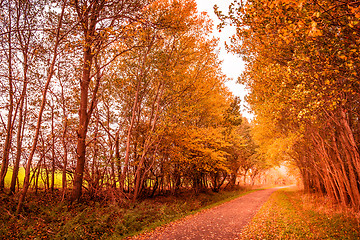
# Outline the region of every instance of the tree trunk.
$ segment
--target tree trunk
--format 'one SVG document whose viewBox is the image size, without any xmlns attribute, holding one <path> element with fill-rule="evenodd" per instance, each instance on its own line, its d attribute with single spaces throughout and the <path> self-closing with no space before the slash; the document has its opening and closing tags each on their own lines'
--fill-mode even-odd
<svg viewBox="0 0 360 240">
<path fill-rule="evenodd" d="M 19 106 L 18 111 L 19 111 L 17 131 L 16 142 L 17 142 L 16 147 L 16 154 L 12 178 L 10 186 L 10 194 L 13 194 L 15 191 L 16 184 L 18 181 L 18 175 L 22 149 L 22 145 L 23 131 L 25 127 L 26 111 L 24 115 L 24 107 L 25 99 L 27 91 L 28 77 L 28 71 L 29 65 L 28 61 L 29 57 L 29 52 L 30 38 L 24 38 L 20 30 L 20 22 L 21 14 L 20 7 L 18 4 L 17 9 L 16 23 L 17 29 L 17 37 L 19 40 L 20 45 L 23 58 L 23 85 L 22 90 L 19 101 Z M 31 8 L 28 4 L 23 14 L 24 18 L 28 16 L 27 11 Z"/>
<path fill-rule="evenodd" d="M 118 172 L 118 180 L 120 184 L 121 176 L 121 162 L 120 155 L 119 138 L 119 130 L 118 130 L 115 135 L 115 159 Z"/>
<path fill-rule="evenodd" d="M 132 131 L 135 121 L 136 114 L 136 110 L 138 105 L 138 101 L 140 88 L 140 79 L 137 84 L 137 88 L 136 90 L 135 97 L 132 109 L 132 114 L 129 127 L 128 126 L 126 145 L 125 156 L 124 160 L 124 164 L 121 171 L 120 184 L 120 191 L 124 191 L 125 187 L 125 181 L 127 176 L 129 164 L 130 152 L 131 137 Z"/>
<path fill-rule="evenodd" d="M 74 178 L 74 187 L 72 193 L 72 201 L 76 200 L 79 201 L 82 193 L 82 188 L 83 178 L 86 156 L 86 138 L 89 119 L 88 112 L 88 94 L 90 81 L 90 77 L 93 55 L 90 47 L 88 47 L 84 52 L 83 70 L 81 83 L 80 94 L 79 124 L 77 132 L 77 160 Z M 91 41 L 88 40 L 87 44 L 91 45 Z"/>
<path fill-rule="evenodd" d="M 91 6 L 80 6 L 78 1 L 75 1 L 75 7 L 83 29 L 84 45 L 82 71 L 82 77 L 80 83 L 80 97 L 79 120 L 79 125 L 77 131 L 77 160 L 74 178 L 74 183 L 71 201 L 79 201 L 82 193 L 82 187 L 85 163 L 86 159 L 86 139 L 88 126 L 92 113 L 97 102 L 97 94 L 101 78 L 100 69 L 97 63 L 97 59 L 95 56 L 96 80 L 90 104 L 88 98 L 90 82 L 92 77 L 91 72 L 93 65 L 94 56 L 96 48 L 94 45 L 101 46 L 101 42 L 95 42 L 96 25 L 100 14 L 104 6 L 105 1 L 101 2 L 95 1 Z"/>
<path fill-rule="evenodd" d="M 13 101 L 13 92 L 12 59 L 12 42 L 11 37 L 12 33 L 11 24 L 11 12 L 10 3 L 8 3 L 9 24 L 8 35 L 8 48 L 9 46 L 8 55 L 8 73 L 9 95 L 9 106 L 7 123 L 6 136 L 4 144 L 3 153 L 3 160 L 1 168 L 0 177 L 0 191 L 3 191 L 5 178 L 7 171 L 9 163 L 9 157 L 11 145 L 13 129 L 13 122 L 12 117 L 14 104 Z"/>
<path fill-rule="evenodd" d="M 149 125 L 150 129 L 148 133 L 148 136 L 144 143 L 143 152 L 135 174 L 135 182 L 134 195 L 133 199 L 135 202 L 135 200 L 138 196 L 140 192 L 140 187 L 143 181 L 143 177 L 141 175 L 142 170 L 147 152 L 150 147 L 155 141 L 151 139 L 152 134 L 155 130 L 156 124 L 158 119 L 160 108 L 160 100 L 162 96 L 163 90 L 162 86 L 163 87 L 162 83 L 159 83 L 159 84 L 154 102 L 152 106 L 152 112 L 150 118 Z"/>
<path fill-rule="evenodd" d="M 15 162 L 14 164 L 12 177 L 10 187 L 10 194 L 14 194 L 16 185 L 20 164 L 21 154 L 22 150 L 22 146 L 23 126 L 23 121 L 24 115 L 23 117 L 24 99 L 25 95 L 24 91 L 24 88 L 26 92 L 26 88 L 24 85 L 23 89 L 23 93 L 24 95 L 21 96 L 19 111 L 19 118 L 17 130 L 17 134 L 16 139 L 17 139 L 16 152 Z"/>
<path fill-rule="evenodd" d="M 51 155 L 51 185 L 50 189 L 52 193 L 54 191 L 55 179 L 55 142 L 54 125 L 54 106 L 52 106 L 51 109 L 51 135 L 52 139 L 51 148 L 52 148 Z"/>
</svg>

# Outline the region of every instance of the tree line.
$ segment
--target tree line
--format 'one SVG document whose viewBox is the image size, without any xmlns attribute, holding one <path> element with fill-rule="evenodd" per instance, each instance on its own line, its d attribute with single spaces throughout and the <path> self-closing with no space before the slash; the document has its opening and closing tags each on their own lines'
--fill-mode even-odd
<svg viewBox="0 0 360 240">
<path fill-rule="evenodd" d="M 230 23 L 236 26 L 237 31 L 232 40 L 230 50 L 243 56 L 248 65 L 240 80 L 252 90 L 248 100 L 257 117 L 255 121 L 255 136 L 262 150 L 269 158 L 290 161 L 297 166 L 301 174 L 305 191 L 322 193 L 334 201 L 358 210 L 360 206 L 360 158 L 359 154 L 360 140 L 359 102 L 360 98 L 359 78 L 360 72 L 359 50 L 360 42 L 360 4 L 356 1 L 303 0 L 299 1 L 285 0 L 272 1 L 264 0 L 253 0 L 249 1 L 234 1 L 227 17 L 219 12 L 224 24 Z"/>
<path fill-rule="evenodd" d="M 265 166 L 261 161 L 254 161 L 255 146 L 249 133 L 250 125 L 239 113 L 240 100 L 232 95 L 224 84 L 228 80 L 221 70 L 217 47 L 218 40 L 209 36 L 213 26 L 206 14 L 198 13 L 194 0 L 125 0 L 121 1 L 97 0 L 37 0 L 33 1 L 1 1 L 0 34 L 1 81 L 0 90 L 1 135 L 2 161 L 0 176 L 0 190 L 5 191 L 5 175 L 12 169 L 10 194 L 19 194 L 18 213 L 22 209 L 28 190 L 34 188 L 37 192 L 42 178 L 46 190 L 55 191 L 56 174 L 62 174 L 62 197 L 71 201 L 80 201 L 84 189 L 92 198 L 101 197 L 117 199 L 132 199 L 167 192 L 176 193 L 184 188 L 199 191 L 208 187 L 217 192 L 223 185 L 234 185 L 240 168 L 247 174 L 258 175 Z M 25 169 L 24 184 L 19 184 L 18 172 L 22 165 Z"/>
</svg>

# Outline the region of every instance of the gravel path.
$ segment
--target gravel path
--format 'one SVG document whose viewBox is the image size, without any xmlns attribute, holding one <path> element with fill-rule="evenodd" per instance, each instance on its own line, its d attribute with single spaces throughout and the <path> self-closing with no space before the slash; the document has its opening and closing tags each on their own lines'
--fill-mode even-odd
<svg viewBox="0 0 360 240">
<path fill-rule="evenodd" d="M 168 240 L 194 240 L 237 239 L 242 229 L 253 217 L 263 204 L 277 188 L 263 190 L 257 191 L 238 198 L 211 209 L 205 210 L 199 213 L 184 218 L 178 221 L 168 224 L 163 227 L 158 228 L 153 231 L 131 238 L 131 239 Z"/>
</svg>

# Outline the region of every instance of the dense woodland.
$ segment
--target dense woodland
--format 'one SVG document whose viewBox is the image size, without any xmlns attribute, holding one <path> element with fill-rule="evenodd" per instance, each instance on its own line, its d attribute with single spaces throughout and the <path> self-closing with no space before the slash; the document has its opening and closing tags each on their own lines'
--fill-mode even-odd
<svg viewBox="0 0 360 240">
<path fill-rule="evenodd" d="M 61 191 L 62 200 L 80 201 L 84 192 L 91 198 L 118 200 L 139 198 L 191 189 L 197 192 L 207 189 L 215 191 L 236 184 L 239 173 L 251 182 L 269 167 L 259 153 L 250 133 L 251 124 L 239 113 L 240 100 L 232 95 L 224 84 L 228 80 L 221 70 L 221 63 L 218 58 L 218 40 L 211 37 L 212 23 L 206 14 L 198 13 L 194 0 L 125 0 L 119 1 L 97 0 L 38 0 L 34 1 L 1 1 L 0 66 L 1 161 L 0 190 L 18 196 L 17 213 L 21 212 L 29 191 Z M 10 185 L 6 187 L 5 180 L 6 173 L 12 176 Z M 56 177 L 62 174 L 61 187 L 56 185 Z M 19 171 L 25 167 L 25 177 L 19 177 Z"/>
<path fill-rule="evenodd" d="M 64 0 L 8 1 L 0 1 L 0 73 L 1 157 L 0 190 L 18 197 L 17 213 L 22 211 L 29 191 L 61 192 L 62 201 L 77 202 L 83 200 L 84 192 L 90 199 L 133 200 L 164 194 L 176 194 L 184 190 L 198 192 L 209 189 L 215 192 L 234 185 L 241 181 L 254 183 L 256 178 L 264 180 L 267 169 L 287 161 L 299 170 L 305 191 L 324 194 L 333 201 L 360 210 L 360 130 L 359 112 L 360 88 L 359 84 L 360 20 L 360 3 L 355 1 L 265 0 L 233 1 L 227 14 L 214 9 L 224 25 L 233 25 L 237 31 L 228 47 L 228 51 L 243 57 L 247 68 L 238 81 L 248 86 L 250 93 L 247 99 L 256 117 L 250 124 L 240 113 L 240 100 L 232 95 L 225 85 L 227 78 L 222 72 L 218 54 L 218 39 L 212 38 L 213 24 L 206 14 L 198 12 L 194 0 Z M 60 187 L 55 181 L 58 175 L 62 175 Z M 11 174 L 11 183 L 5 184 L 5 178 Z M 25 168 L 25 176 L 19 176 L 19 170 Z"/>
<path fill-rule="evenodd" d="M 360 142 L 360 83 L 359 79 L 360 73 L 360 5 L 359 1 L 305 0 L 296 1 L 290 0 L 250 0 L 248 1 L 234 1 L 227 16 L 218 12 L 224 24 L 228 23 L 236 26 L 237 32 L 228 48 L 233 52 L 242 55 L 247 63 L 246 70 L 240 78 L 251 90 L 248 100 L 257 117 L 254 123 L 254 136 L 260 147 L 259 151 L 265 153 L 269 158 L 291 160 L 300 170 L 305 190 L 309 192 L 322 193 L 334 201 L 360 210 L 360 158 L 359 154 Z"/>
</svg>

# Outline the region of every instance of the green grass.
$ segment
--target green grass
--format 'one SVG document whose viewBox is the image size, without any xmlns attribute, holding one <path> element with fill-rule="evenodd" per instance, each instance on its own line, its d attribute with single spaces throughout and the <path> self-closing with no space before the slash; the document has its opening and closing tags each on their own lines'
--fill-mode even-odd
<svg viewBox="0 0 360 240">
<path fill-rule="evenodd" d="M 241 234 L 240 239 L 350 239 L 360 239 L 360 231 L 358 219 L 351 214 L 343 211 L 330 210 L 334 207 L 326 204 L 324 200 L 320 198 L 312 199 L 307 198 L 298 191 L 287 189 L 283 189 L 274 193 L 270 198 L 263 206 L 250 223 Z"/>
<path fill-rule="evenodd" d="M 13 169 L 11 168 L 9 168 L 5 177 L 5 187 L 8 188 L 10 187 L 12 177 Z M 22 187 L 25 174 L 25 168 L 21 167 L 19 170 L 18 176 L 19 180 L 20 187 Z"/>
<path fill-rule="evenodd" d="M 55 188 L 61 188 L 62 186 L 62 174 L 60 171 L 56 171 L 55 174 L 55 185 L 54 183 Z M 10 187 L 13 171 L 13 168 L 9 168 L 5 177 L 5 187 L 8 188 Z M 20 188 L 22 188 L 25 175 L 25 168 L 21 167 L 19 170 L 18 176 Z M 42 169 L 39 177 L 39 181 L 38 184 L 39 188 L 44 188 L 44 183 L 45 175 L 46 173 L 44 169 Z M 49 176 L 51 182 L 51 173 L 49 170 Z"/>
<path fill-rule="evenodd" d="M 40 239 L 44 238 L 57 239 L 120 239 L 140 233 L 194 213 L 206 208 L 212 207 L 235 198 L 241 195 L 251 192 L 243 189 L 229 191 L 223 191 L 219 193 L 208 192 L 195 195 L 189 192 L 176 197 L 172 196 L 165 196 L 148 199 L 133 204 L 121 205 L 116 202 L 97 201 L 99 202 L 89 201 L 86 203 L 75 205 L 70 205 L 59 202 L 60 198 L 60 193 L 53 194 L 44 192 L 38 195 L 30 192 L 24 210 L 19 218 L 13 217 L 16 207 L 17 197 L 0 194 L 0 236 L 6 239 Z"/>
</svg>

